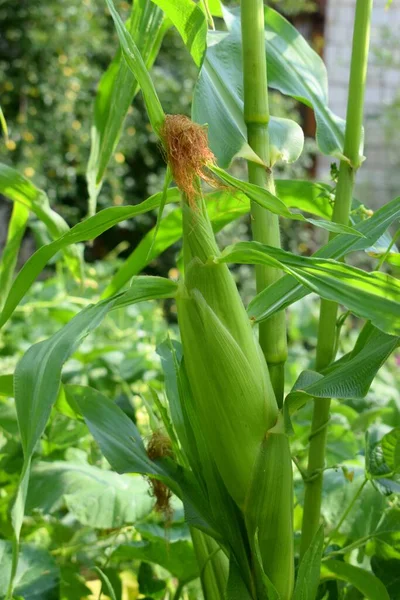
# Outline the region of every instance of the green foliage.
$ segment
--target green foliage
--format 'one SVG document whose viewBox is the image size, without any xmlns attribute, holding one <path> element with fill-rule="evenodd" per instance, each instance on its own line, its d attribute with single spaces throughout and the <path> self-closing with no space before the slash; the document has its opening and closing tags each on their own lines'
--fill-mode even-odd
<svg viewBox="0 0 400 600">
<path fill-rule="evenodd" d="M 327 597 L 396 600 L 399 559 L 400 421 L 397 362 L 400 331 L 399 285 L 395 269 L 397 249 L 387 230 L 400 217 L 399 197 L 372 214 L 354 199 L 350 220 L 337 217 L 343 186 L 351 203 L 353 175 L 345 153 L 344 124 L 327 107 L 327 79 L 323 62 L 294 28 L 277 12 L 251 0 L 241 9 L 257 8 L 259 53 L 264 62 L 264 37 L 270 86 L 315 110 L 319 151 L 341 158 L 337 187 L 296 179 L 273 180 L 274 161 L 294 161 L 303 149 L 301 126 L 288 118 L 269 119 L 268 105 L 252 116 L 269 145 L 266 153 L 252 147 L 248 106 L 248 71 L 242 86 L 241 56 L 252 48 L 251 36 L 240 36 L 238 11 L 212 1 L 135 0 L 132 15 L 128 5 L 106 0 L 117 34 L 104 7 L 73 3 L 16 9 L 14 25 L 6 7 L 5 48 L 16 37 L 30 48 L 47 47 L 39 79 L 39 56 L 34 53 L 21 88 L 24 102 L 15 114 L 15 91 L 9 81 L 21 78 L 24 65 L 15 58 L 0 66 L 7 74 L 2 102 L 11 136 L 4 143 L 24 175 L 6 163 L 0 166 L 0 190 L 14 205 L 1 265 L 0 412 L 0 597 L 14 599 L 73 600 L 90 596 L 120 600 L 137 598 L 201 600 L 314 600 Z M 187 88 L 177 86 L 179 99 L 168 100 L 169 84 L 159 85 L 171 65 L 159 45 L 180 41 L 177 70 L 184 47 L 198 77 L 192 113 L 201 124 L 208 123 L 215 164 L 203 144 L 203 130 L 189 121 L 170 139 L 163 130 L 165 113 L 189 112 Z M 300 234 L 316 226 L 329 231 L 332 238 L 313 255 L 300 236 L 287 252 L 275 244 L 241 240 L 242 225 L 235 220 L 248 214 L 267 216 L 265 224 L 297 223 Z M 276 363 L 267 363 L 251 328 L 289 306 L 289 359 L 286 371 L 284 403 L 276 395 Z M 112 256 L 90 268 L 82 259 L 82 245 L 124 223 L 136 228 L 138 219 L 147 219 L 146 233 L 125 262 Z M 127 190 L 123 128 L 132 129 L 130 106 L 133 99 L 138 127 L 131 156 L 142 157 L 154 166 L 152 185 L 136 164 L 137 194 L 128 206 L 104 206 L 111 186 Z M 87 170 L 90 217 L 70 227 L 52 203 L 78 197 L 87 156 L 91 91 L 103 72 L 95 101 L 91 154 Z M 287 273 L 253 298 L 246 310 L 234 282 L 240 269 L 227 267 L 231 263 L 266 266 Z M 314 365 L 317 325 L 316 301 L 310 293 L 346 309 L 329 323 L 334 359 Z M 22 238 L 33 217 L 45 231 L 45 240 L 13 279 Z M 298 544 L 309 523 L 301 524 L 315 480 L 321 484 L 320 496 L 315 491 L 317 532 L 305 546 Z M 40 169 L 52 179 L 48 166 L 62 162 L 71 180 L 54 195 L 46 177 L 37 177 L 38 188 L 29 178 Z M 189 163 L 195 194 L 170 186 L 170 176 Z M 173 258 L 169 277 L 143 275 L 168 248 Z M 241 153 L 263 177 L 242 181 L 243 169 L 235 163 L 230 174 L 222 169 Z M 163 191 L 148 190 L 165 171 L 155 143 L 161 143 L 170 162 Z M 306 453 L 322 435 L 320 468 L 306 467 Z M 23 132 L 22 114 L 36 117 L 41 139 Z M 220 252 L 213 235 L 234 226 L 232 243 Z M 310 407 L 330 406 L 332 415 L 317 423 Z M 64 98 L 60 98 L 59 67 L 71 81 Z M 342 260 L 357 251 L 362 258 L 357 267 Z M 83 137 L 76 153 L 69 147 L 81 128 Z M 270 326 L 268 343 L 279 345 L 278 331 Z M 27 145 L 43 140 L 37 158 Z M 66 163 L 78 161 L 73 175 L 61 158 L 67 149 Z M 29 15 L 31 27 L 20 31 L 17 24 Z M 75 46 L 69 51 L 70 27 L 75 27 Z M 201 189 L 200 175 L 217 190 Z M 87 56 L 87 36 L 93 40 L 92 56 Z M 50 17 L 55 15 L 56 39 L 52 35 Z M 119 143 L 119 150 L 116 168 L 111 158 Z M 318 346 L 327 336 L 320 325 Z M 55 264 L 56 276 L 49 276 L 48 264 Z M 217 30 L 207 32 L 215 16 Z"/>
</svg>

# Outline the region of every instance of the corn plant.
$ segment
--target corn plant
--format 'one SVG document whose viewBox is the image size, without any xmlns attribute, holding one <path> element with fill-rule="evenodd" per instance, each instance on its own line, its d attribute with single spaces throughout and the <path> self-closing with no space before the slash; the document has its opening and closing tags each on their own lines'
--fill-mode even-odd
<svg viewBox="0 0 400 600">
<path fill-rule="evenodd" d="M 14 395 L 25 462 L 11 513 L 13 532 L 13 558 L 6 599 L 12 600 L 18 564 L 19 544 L 33 456 L 52 410 L 63 402 L 74 417 L 83 419 L 113 469 L 119 473 L 141 473 L 151 481 L 157 509 L 170 519 L 172 493 L 182 501 L 197 558 L 204 597 L 208 600 L 284 600 L 323 597 L 326 581 L 341 581 L 359 597 L 377 599 L 392 597 L 366 561 L 358 563 L 351 551 L 367 543 L 363 539 L 347 546 L 341 527 L 367 487 L 382 490 L 395 508 L 399 484 L 400 428 L 393 428 L 377 441 L 367 436 L 362 481 L 334 527 L 327 530 L 321 517 L 326 442 L 330 426 L 330 402 L 365 397 L 379 369 L 399 345 L 400 325 L 399 281 L 380 269 L 397 249 L 387 230 L 400 216 L 400 197 L 372 213 L 352 197 L 356 171 L 362 165 L 363 112 L 372 0 L 356 0 L 346 122 L 328 108 L 326 71 L 322 61 L 290 23 L 260 0 L 242 0 L 240 10 L 223 7 L 218 0 L 135 0 L 129 21 L 124 25 L 112 1 L 106 0 L 119 38 L 120 50 L 101 80 L 95 105 L 91 153 L 88 167 L 89 217 L 71 229 L 51 208 L 44 192 L 9 167 L 0 166 L 0 191 L 14 202 L 7 246 L 2 260 L 0 324 L 4 327 L 42 269 L 57 253 L 75 278 L 85 270 L 79 244 L 91 240 L 119 222 L 157 209 L 158 223 L 114 275 L 99 301 L 86 307 L 53 336 L 30 347 L 11 374 L 0 377 L 3 393 Z M 169 409 L 153 398 L 163 420 L 163 430 L 155 427 L 151 439 L 145 444 L 138 429 L 117 405 L 93 387 L 63 384 L 62 367 L 83 340 L 110 312 L 147 299 L 175 299 L 181 340 L 167 339 L 159 348 Z M 151 126 L 167 162 L 164 190 L 138 204 L 96 210 L 96 200 L 118 140 L 126 112 L 140 89 Z M 303 132 L 296 123 L 269 114 L 268 85 L 314 109 L 319 151 L 340 161 L 336 187 L 309 181 L 274 180 L 274 165 L 280 161 L 295 162 L 303 150 Z M 192 117 L 165 114 L 149 73 L 165 32 L 171 25 L 177 29 L 200 72 L 193 96 Z M 284 378 L 287 358 L 287 308 L 312 292 L 322 299 L 314 368 L 299 372 L 291 390 Z M 312 256 L 295 255 L 280 248 L 280 219 L 303 221 L 329 232 L 329 240 Z M 44 222 L 53 241 L 37 250 L 13 279 L 17 250 L 31 211 Z M 182 237 L 179 281 L 139 274 L 148 263 Z M 250 211 L 253 239 L 219 249 L 214 235 L 227 224 Z M 228 264 L 255 264 L 256 295 L 245 308 Z M 354 347 L 336 360 L 341 325 L 350 313 L 364 321 Z M 309 457 L 295 455 L 296 430 L 309 402 L 313 408 L 312 424 L 303 443 Z M 362 250 L 378 258 L 377 268 L 367 272 L 344 262 L 346 255 Z M 300 541 L 295 534 L 302 491 L 294 492 L 293 469 L 304 490 Z M 234 177 L 228 168 L 236 161 L 247 161 L 248 180 Z M 177 204 L 165 217 L 165 205 Z M 181 595 L 184 582 L 176 590 L 175 599 Z"/>
</svg>

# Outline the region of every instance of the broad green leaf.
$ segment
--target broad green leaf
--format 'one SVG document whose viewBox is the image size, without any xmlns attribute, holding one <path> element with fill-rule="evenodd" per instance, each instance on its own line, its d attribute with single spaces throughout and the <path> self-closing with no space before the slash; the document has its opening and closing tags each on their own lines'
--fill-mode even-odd
<svg viewBox="0 0 400 600">
<path fill-rule="evenodd" d="M 374 213 L 371 217 L 355 225 L 354 228 L 364 235 L 363 239 L 356 239 L 352 236 L 344 234 L 337 236 L 315 253 L 313 257 L 330 258 L 340 258 L 351 252 L 369 249 L 382 237 L 393 222 L 400 218 L 400 196 L 385 205 Z M 286 275 L 257 295 L 248 307 L 250 316 L 258 315 L 256 320 L 261 321 L 268 318 L 272 315 L 307 295 L 309 291 L 304 285 L 295 280 L 293 276 Z"/>
<path fill-rule="evenodd" d="M 220 166 L 226 168 L 237 155 L 262 164 L 261 159 L 256 155 L 247 142 L 247 132 L 243 114 L 243 91 L 242 52 L 240 38 L 236 31 L 229 35 L 219 32 L 210 32 L 208 36 L 208 47 L 195 89 L 192 107 L 192 119 L 200 124 L 208 123 L 208 134 L 210 147 L 215 155 Z M 301 154 L 304 143 L 304 135 L 300 125 L 289 119 L 271 117 L 269 122 L 270 150 L 272 163 L 281 160 L 285 162 L 294 162 Z"/>
<path fill-rule="evenodd" d="M 90 215 L 95 213 L 96 201 L 107 166 L 118 143 L 126 114 L 133 99 L 139 90 L 138 84 L 119 51 L 111 64 L 100 80 L 94 105 L 93 125 L 91 131 L 91 150 L 87 170 L 87 176 L 89 192 Z M 160 9 L 146 0 L 135 0 L 131 17 L 127 26 L 128 30 L 142 55 L 147 69 L 151 68 L 158 53 L 167 25 Z"/>
<path fill-rule="evenodd" d="M 398 337 L 388 335 L 373 327 L 366 343 L 357 353 L 351 352 L 332 364 L 326 374 L 322 374 L 306 371 L 301 374 L 295 384 L 293 389 L 285 399 L 285 409 L 291 415 L 296 409 L 314 398 L 336 398 L 341 399 L 360 398 L 366 395 L 375 376 L 378 371 L 400 342 Z"/>
<path fill-rule="evenodd" d="M 283 201 L 269 191 L 256 185 L 237 179 L 218 167 L 210 167 L 210 170 L 225 182 L 244 193 L 254 202 L 268 210 L 283 217 L 298 221 L 309 222 L 314 225 L 335 233 L 345 233 L 359 237 L 363 237 L 358 231 L 351 227 L 338 224 L 333 221 L 309 219 L 300 214 L 291 212 Z"/>
<path fill-rule="evenodd" d="M 152 511 L 154 501 L 150 496 L 148 483 L 140 476 L 120 475 L 114 472 L 104 470 L 88 464 L 78 464 L 61 461 L 36 463 L 32 468 L 27 499 L 26 510 L 28 514 L 33 509 L 39 509 L 46 513 L 51 513 L 65 506 L 72 515 L 83 525 L 95 528 L 106 529 L 119 528 L 127 524 L 131 524 L 143 518 Z"/>
<path fill-rule="evenodd" d="M 12 212 L 8 227 L 7 240 L 0 261 L 0 306 L 2 306 L 6 296 L 11 286 L 17 261 L 18 255 L 26 227 L 29 215 L 29 210 L 23 204 L 15 203 Z"/>
<path fill-rule="evenodd" d="M 136 45 L 129 31 L 127 30 L 114 6 L 113 0 L 105 0 L 109 9 L 114 22 L 120 43 L 122 53 L 128 67 L 132 72 L 142 92 L 150 121 L 154 131 L 158 136 L 165 119 L 165 115 L 148 71 L 139 50 Z"/>
<path fill-rule="evenodd" d="M 0 328 L 9 319 L 18 304 L 47 263 L 58 251 L 76 243 L 91 240 L 120 222 L 159 207 L 162 197 L 162 193 L 158 193 L 138 205 L 132 206 L 112 207 L 105 209 L 76 225 L 55 241 L 42 247 L 34 253 L 19 272 L 11 288 L 0 316 Z M 176 189 L 168 190 L 167 203 L 179 201 L 179 195 Z"/>
<path fill-rule="evenodd" d="M 382 439 L 381 444 L 384 458 L 388 466 L 394 471 L 400 470 L 400 428 L 397 427 L 385 435 Z"/>
<path fill-rule="evenodd" d="M 371 557 L 371 567 L 373 572 L 382 582 L 385 586 L 389 595 L 392 600 L 398 600 L 399 596 L 400 582 L 400 562 L 399 558 L 387 559 L 387 560 L 377 555 Z"/>
<path fill-rule="evenodd" d="M 302 558 L 297 575 L 296 583 L 293 596 L 293 600 L 315 600 L 320 579 L 321 560 L 323 551 L 324 537 L 323 527 L 321 526 L 315 535 L 309 547 Z"/>
<path fill-rule="evenodd" d="M 18 568 L 15 579 L 15 596 L 22 596 L 24 600 L 54 600 L 54 594 L 57 593 L 59 582 L 59 569 L 51 555 L 45 550 L 36 546 L 23 545 L 21 549 Z M 10 542 L 0 539 L 0 598 L 4 598 L 6 592 L 11 571 L 12 555 L 12 547 Z"/>
<path fill-rule="evenodd" d="M 297 256 L 288 252 L 255 242 L 240 242 L 225 249 L 217 262 L 235 262 L 247 264 L 262 264 L 281 269 L 295 277 L 298 281 L 323 298 L 343 304 L 359 317 L 369 320 L 378 328 L 389 334 L 400 335 L 400 282 L 395 278 L 380 272 L 367 273 L 359 269 L 333 260 L 310 257 Z M 248 314 L 258 320 L 263 313 L 264 307 L 257 302 L 258 312 L 254 308 L 254 301 Z"/>
<path fill-rule="evenodd" d="M 338 579 L 350 584 L 357 588 L 368 600 L 391 600 L 385 587 L 379 579 L 370 572 L 339 560 L 330 559 L 323 562 L 321 572 L 322 579 Z"/>
<path fill-rule="evenodd" d="M 199 576 L 199 572 L 196 557 L 191 542 L 184 540 L 171 541 L 167 542 L 162 540 L 149 540 L 134 542 L 127 544 L 120 545 L 111 555 L 111 560 L 124 561 L 140 560 L 160 565 L 178 579 L 183 582 L 188 582 Z"/>
<path fill-rule="evenodd" d="M 221 0 L 204 0 L 207 2 L 208 8 L 212 16 L 219 17 L 223 18 L 223 12 L 222 5 L 220 1 Z"/>
<path fill-rule="evenodd" d="M 69 231 L 69 226 L 61 216 L 51 208 L 45 192 L 36 187 L 30 180 L 26 178 L 14 169 L 4 164 L 0 163 L 0 193 L 14 202 L 22 204 L 27 209 L 35 214 L 39 220 L 44 223 L 51 237 L 55 240 L 64 234 Z M 81 271 L 81 255 L 76 247 L 65 249 L 66 262 L 74 277 L 79 278 Z"/>
<path fill-rule="evenodd" d="M 199 6 L 191 0 L 150 0 L 161 8 L 177 29 L 189 51 L 196 65 L 200 67 L 202 63 L 206 47 L 207 24 L 205 15 Z"/>
<path fill-rule="evenodd" d="M 269 7 L 264 6 L 266 50 L 268 78 L 268 85 L 286 95 L 291 96 L 314 109 L 317 126 L 316 140 L 321 153 L 347 160 L 343 154 L 345 121 L 334 114 L 328 107 L 328 82 L 326 68 L 321 58 L 310 46 L 295 27 L 276 11 Z M 230 29 L 238 34 L 240 26 L 239 11 L 235 10 L 231 12 L 225 11 L 225 19 Z"/>
</svg>

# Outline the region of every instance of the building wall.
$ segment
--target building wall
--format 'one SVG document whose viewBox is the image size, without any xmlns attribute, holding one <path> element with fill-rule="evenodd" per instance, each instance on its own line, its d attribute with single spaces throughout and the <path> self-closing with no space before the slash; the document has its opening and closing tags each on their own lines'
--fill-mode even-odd
<svg viewBox="0 0 400 600">
<path fill-rule="evenodd" d="M 364 154 L 367 158 L 357 175 L 356 194 L 360 200 L 376 208 L 400 194 L 400 7 L 400 1 L 394 0 L 390 8 L 386 9 L 386 0 L 374 0 L 371 36 L 371 47 L 366 88 L 365 109 L 365 143 Z M 346 114 L 347 94 L 355 5 L 356 0 L 328 0 L 326 6 L 324 58 L 328 71 L 329 87 L 329 104 L 332 110 L 344 118 Z M 329 168 L 331 161 L 322 157 L 318 162 L 318 176 L 325 180 L 329 180 Z M 390 125 L 388 125 L 388 112 L 395 113 Z M 397 96 L 399 109 L 396 114 L 393 106 Z"/>
</svg>

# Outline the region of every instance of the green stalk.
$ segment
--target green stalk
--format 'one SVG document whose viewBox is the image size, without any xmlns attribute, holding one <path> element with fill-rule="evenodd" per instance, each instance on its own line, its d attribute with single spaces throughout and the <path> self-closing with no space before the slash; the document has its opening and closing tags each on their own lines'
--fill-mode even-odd
<svg viewBox="0 0 400 600">
<path fill-rule="evenodd" d="M 368 58 L 371 16 L 373 0 L 357 0 L 355 16 L 346 121 L 344 148 L 345 161 L 341 159 L 332 221 L 347 225 L 349 220 L 356 169 L 361 165 L 360 148 L 362 136 L 363 107 Z M 319 527 L 327 431 L 330 412 L 330 399 L 319 399 L 314 401 L 314 409 L 309 449 L 307 479 L 305 485 L 305 494 L 302 535 L 300 554 L 304 554 Z M 319 324 L 316 361 L 316 369 L 320 371 L 329 365 L 334 358 L 338 304 L 322 299 Z"/>
<path fill-rule="evenodd" d="M 242 0 L 241 5 L 242 46 L 243 50 L 244 114 L 249 145 L 262 160 L 264 165 L 248 162 L 248 181 L 275 193 L 275 188 L 271 165 L 268 128 L 269 120 L 269 112 L 264 25 L 264 11 L 263 0 Z M 287 356 L 287 346 L 285 313 L 283 311 L 259 325 L 259 340 L 269 368 L 272 383 L 279 407 L 282 405 L 284 388 L 284 366 Z M 251 209 L 252 223 L 253 240 L 280 248 L 280 234 L 278 217 L 253 202 Z M 257 292 L 260 292 L 280 278 L 281 272 L 269 267 L 256 266 L 256 274 Z"/>
</svg>

